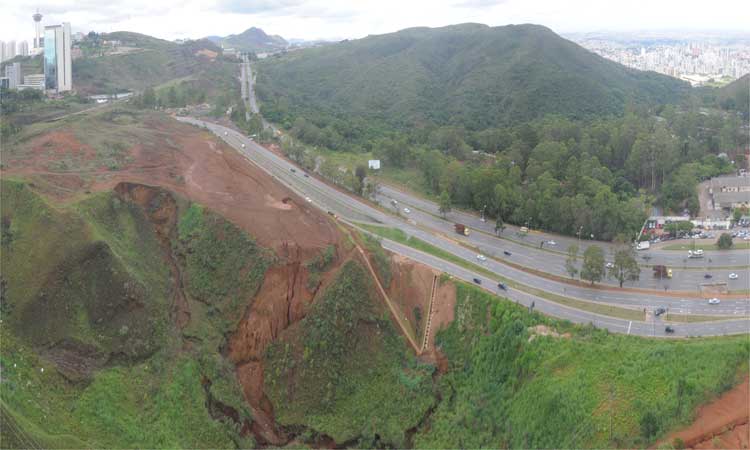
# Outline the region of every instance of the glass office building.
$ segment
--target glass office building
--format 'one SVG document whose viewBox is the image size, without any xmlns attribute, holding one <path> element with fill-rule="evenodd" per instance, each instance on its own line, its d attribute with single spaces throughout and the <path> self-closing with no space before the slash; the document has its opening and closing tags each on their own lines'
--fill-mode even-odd
<svg viewBox="0 0 750 450">
<path fill-rule="evenodd" d="M 68 91 L 72 89 L 72 69 L 70 24 L 64 23 L 61 25 L 49 26 L 45 27 L 44 38 L 44 63 L 45 85 L 46 90 L 53 91 L 58 93 Z"/>
</svg>

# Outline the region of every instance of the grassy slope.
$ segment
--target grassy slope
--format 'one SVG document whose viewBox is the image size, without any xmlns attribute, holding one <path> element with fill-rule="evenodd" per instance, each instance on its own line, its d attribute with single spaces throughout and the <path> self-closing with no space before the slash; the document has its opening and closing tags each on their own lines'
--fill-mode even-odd
<svg viewBox="0 0 750 450">
<path fill-rule="evenodd" d="M 43 447 L 229 447 L 252 444 L 239 437 L 235 426 L 213 419 L 206 407 L 207 394 L 201 381 L 204 376 L 211 380 L 210 397 L 239 411 L 240 417 L 249 418 L 232 367 L 218 352 L 228 327 L 241 316 L 245 302 L 254 296 L 268 262 L 267 256 L 249 237 L 210 211 L 184 205 L 179 248 L 201 250 L 212 247 L 205 258 L 187 262 L 183 268 L 188 291 L 206 293 L 200 298 L 213 308 L 206 315 L 197 310 L 192 322 L 193 350 L 184 351 L 181 338 L 169 321 L 170 275 L 152 228 L 146 224 L 141 210 L 111 194 L 98 194 L 63 210 L 53 209 L 21 183 L 2 181 L 3 218 L 10 218 L 10 226 L 3 228 L 2 277 L 8 284 L 3 299 L 2 347 L 0 353 L 3 375 L 0 395 L 2 416 L 14 431 L 3 435 L 2 446 Z M 100 351 L 135 353 L 132 358 L 118 359 L 118 365 L 108 364 L 87 383 L 71 384 L 63 378 L 51 363 L 39 357 L 36 344 L 65 338 L 97 345 Z M 72 316 L 53 308 L 35 309 L 32 317 L 25 317 L 52 275 L 62 272 L 68 280 L 58 297 L 69 305 L 110 303 L 118 298 L 97 289 L 127 284 L 139 284 L 148 315 L 120 314 L 102 323 L 90 319 L 87 308 L 76 307 Z M 111 257 L 97 260 L 98 265 L 64 271 L 59 263 L 96 241 Z M 142 352 L 135 338 L 151 345 Z M 120 279 L 107 278 L 106 272 L 120 273 Z M 226 282 L 233 290 L 217 285 Z"/>
<path fill-rule="evenodd" d="M 628 447 L 645 445 L 674 425 L 689 421 L 694 407 L 731 386 L 741 371 L 747 371 L 748 342 L 746 337 L 681 341 L 652 340 L 616 335 L 588 328 L 575 327 L 533 314 L 507 302 L 498 302 L 491 296 L 471 286 L 458 284 L 456 319 L 447 330 L 438 333 L 438 343 L 446 353 L 453 369 L 439 381 L 443 399 L 427 426 L 419 431 L 415 442 L 418 447 L 479 447 L 483 446 L 525 448 L 552 447 Z M 542 323 L 572 333 L 572 338 L 537 337 L 530 342 L 527 327 Z"/>
<path fill-rule="evenodd" d="M 433 404 L 431 368 L 418 363 L 410 353 L 385 314 L 376 305 L 376 300 L 366 293 L 372 292 L 366 273 L 359 263 L 348 262 L 342 268 L 335 281 L 316 302 L 308 315 L 300 322 L 286 331 L 269 350 L 266 374 L 266 389 L 274 404 L 277 420 L 284 425 L 302 425 L 329 436 L 341 443 L 359 439 L 358 446 L 370 447 L 379 443 L 399 447 L 405 445 L 405 430 L 418 424 L 425 411 Z"/>
<path fill-rule="evenodd" d="M 629 69 L 600 57 L 556 35 L 547 28 L 534 25 L 517 25 L 495 27 L 473 24 L 463 24 L 434 29 L 416 28 L 296 52 L 262 61 L 258 78 L 259 96 L 273 109 L 283 102 L 295 116 L 295 111 L 315 111 L 343 117 L 354 115 L 390 125 L 405 126 L 427 122 L 462 125 L 474 129 L 523 122 L 548 114 L 560 114 L 572 117 L 619 114 L 628 100 L 646 103 L 673 102 L 687 91 L 686 84 L 662 75 Z"/>
</svg>

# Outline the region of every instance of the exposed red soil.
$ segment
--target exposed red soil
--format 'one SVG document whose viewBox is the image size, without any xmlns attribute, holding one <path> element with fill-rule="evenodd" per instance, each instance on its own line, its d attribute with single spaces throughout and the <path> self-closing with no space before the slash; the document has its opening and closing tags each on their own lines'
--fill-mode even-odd
<svg viewBox="0 0 750 450">
<path fill-rule="evenodd" d="M 415 332 L 418 342 L 421 343 L 427 318 L 433 278 L 438 273 L 427 266 L 412 261 L 399 255 L 392 254 L 391 258 L 392 264 L 391 269 L 392 277 L 391 282 L 386 290 L 390 299 L 395 302 Z M 415 309 L 419 309 L 420 320 L 417 321 Z"/>
<path fill-rule="evenodd" d="M 743 382 L 714 401 L 698 408 L 695 421 L 688 427 L 670 435 L 664 442 L 671 443 L 680 438 L 684 443 L 686 448 L 707 449 L 721 448 L 732 449 L 747 449 L 750 444 L 750 377 L 746 377 Z"/>
</svg>

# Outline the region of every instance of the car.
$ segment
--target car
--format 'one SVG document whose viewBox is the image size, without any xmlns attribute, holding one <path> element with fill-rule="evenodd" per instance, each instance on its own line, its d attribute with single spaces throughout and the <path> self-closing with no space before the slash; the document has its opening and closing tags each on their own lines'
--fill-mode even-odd
<svg viewBox="0 0 750 450">
<path fill-rule="evenodd" d="M 711 305 L 715 305 L 720 304 L 720 300 L 717 298 L 712 298 L 708 300 L 708 303 Z"/>
<path fill-rule="evenodd" d="M 554 246 L 556 245 L 556 242 L 553 240 L 549 240 L 548 242 L 547 240 L 547 245 Z"/>
<path fill-rule="evenodd" d="M 670 279 L 674 276 L 673 275 L 672 269 L 669 269 L 668 268 L 666 277 Z"/>
<path fill-rule="evenodd" d="M 481 285 L 481 280 L 477 278 L 473 278 L 473 282 L 476 284 Z"/>
<path fill-rule="evenodd" d="M 707 273 L 704 275 L 704 279 L 711 279 L 712 277 L 712 275 Z"/>
<path fill-rule="evenodd" d="M 749 240 L 750 240 L 750 236 L 746 235 L 742 238 L 742 239 L 746 241 Z"/>
<path fill-rule="evenodd" d="M 290 168 L 290 171 L 294 173 L 296 173 L 296 169 L 294 168 Z"/>
<path fill-rule="evenodd" d="M 487 258 L 483 255 L 481 254 L 479 254 L 476 256 L 477 260 L 482 261 L 486 261 Z"/>
<path fill-rule="evenodd" d="M 227 136 L 228 134 L 227 130 L 226 132 L 225 130 L 224 135 Z"/>
<path fill-rule="evenodd" d="M 666 313 L 666 309 L 662 307 L 659 307 L 654 311 L 654 315 L 658 317 L 659 316 L 665 313 Z"/>
<path fill-rule="evenodd" d="M 409 214 L 411 212 L 409 208 L 405 208 L 403 209 L 404 213 Z"/>
<path fill-rule="evenodd" d="M 513 254 L 509 251 L 505 250 L 503 251 L 504 255 L 509 256 L 510 256 Z"/>
<path fill-rule="evenodd" d="M 305 175 L 303 176 L 309 178 L 309 174 L 307 173 L 302 174 Z"/>
<path fill-rule="evenodd" d="M 245 148 L 246 147 L 244 143 L 242 145 L 241 143 L 241 148 Z"/>
<path fill-rule="evenodd" d="M 672 326 L 668 325 L 665 328 L 665 333 L 670 334 L 674 333 L 675 331 L 675 330 Z"/>
<path fill-rule="evenodd" d="M 309 197 L 305 197 L 305 200 L 309 203 L 313 202 L 311 201 L 313 200 Z"/>
<path fill-rule="evenodd" d="M 737 274 L 735 273 L 730 273 L 728 277 L 731 280 L 735 280 L 739 278 Z"/>
<path fill-rule="evenodd" d="M 504 283 L 500 282 L 501 283 L 497 283 L 499 284 L 497 285 L 499 289 L 504 290 L 504 291 L 507 290 L 507 286 Z"/>
<path fill-rule="evenodd" d="M 607 262 L 606 264 L 606 268 L 609 269 L 610 269 L 614 268 L 614 264 L 611 262 Z"/>
</svg>

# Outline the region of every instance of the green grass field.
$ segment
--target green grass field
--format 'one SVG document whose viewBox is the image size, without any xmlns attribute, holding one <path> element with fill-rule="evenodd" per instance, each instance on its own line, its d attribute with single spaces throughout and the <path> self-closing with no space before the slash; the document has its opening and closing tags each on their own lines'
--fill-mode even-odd
<svg viewBox="0 0 750 450">
<path fill-rule="evenodd" d="M 707 251 L 721 251 L 715 243 L 711 244 L 705 244 L 701 243 L 694 246 L 691 244 L 671 244 L 661 247 L 662 250 L 681 251 L 686 251 L 696 249 Z M 750 250 L 750 241 L 738 240 L 736 237 L 733 241 L 733 244 L 730 250 Z"/>
</svg>

